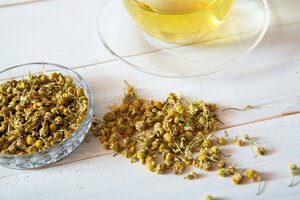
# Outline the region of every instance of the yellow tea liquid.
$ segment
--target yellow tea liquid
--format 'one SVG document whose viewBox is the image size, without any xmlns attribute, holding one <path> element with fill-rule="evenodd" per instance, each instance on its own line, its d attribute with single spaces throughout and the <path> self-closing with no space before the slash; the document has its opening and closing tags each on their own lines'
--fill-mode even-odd
<svg viewBox="0 0 300 200">
<path fill-rule="evenodd" d="M 137 0 L 123 0 L 126 8 L 130 14 L 141 27 L 144 31 L 153 36 L 164 41 L 174 43 L 191 43 L 212 32 L 220 26 L 229 12 L 234 0 L 143 0 L 145 1 Z"/>
</svg>

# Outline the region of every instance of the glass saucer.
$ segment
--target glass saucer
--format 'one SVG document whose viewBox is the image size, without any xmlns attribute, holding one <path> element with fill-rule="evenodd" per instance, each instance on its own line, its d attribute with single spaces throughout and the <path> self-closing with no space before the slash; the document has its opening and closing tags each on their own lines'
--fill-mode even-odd
<svg viewBox="0 0 300 200">
<path fill-rule="evenodd" d="M 132 18 L 127 11 L 122 0 L 106 0 L 105 5 L 100 7 L 97 17 L 97 27 L 100 39 L 106 48 L 115 56 L 133 68 L 143 72 L 155 75 L 167 77 L 189 77 L 207 75 L 221 70 L 231 65 L 238 58 L 255 48 L 262 39 L 266 32 L 269 24 L 270 15 L 268 1 L 266 0 L 235 0 L 230 12 L 222 25 L 199 41 L 191 44 L 183 45 L 164 42 L 153 37 L 144 32 Z"/>
</svg>

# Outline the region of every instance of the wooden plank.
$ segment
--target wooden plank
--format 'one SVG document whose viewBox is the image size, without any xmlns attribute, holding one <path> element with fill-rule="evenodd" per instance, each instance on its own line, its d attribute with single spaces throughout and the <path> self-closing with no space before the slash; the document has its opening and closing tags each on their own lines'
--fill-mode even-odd
<svg viewBox="0 0 300 200">
<path fill-rule="evenodd" d="M 292 25 L 271 29 L 264 40 L 257 49 L 244 58 L 232 68 L 211 76 L 189 79 L 165 79 L 146 75 L 130 69 L 123 64 L 116 62 L 85 67 L 78 70 L 91 84 L 97 105 L 95 106 L 96 112 L 100 115 L 104 113 L 107 105 L 121 98 L 122 94 L 123 80 L 127 80 L 136 86 L 142 96 L 153 98 L 163 98 L 168 92 L 177 90 L 189 97 L 203 98 L 209 101 L 217 103 L 224 107 L 232 106 L 239 107 L 249 104 L 257 105 L 258 109 L 246 113 L 230 112 L 222 113 L 221 116 L 227 126 L 233 126 L 280 115 L 285 112 L 299 112 L 298 102 L 299 96 L 299 39 L 297 35 L 300 29 L 298 24 L 293 23 L 298 19 L 294 8 L 289 4 L 290 12 L 282 8 L 278 12 L 285 10 L 285 14 L 278 19 L 289 19 L 288 23 Z M 73 0 L 73 4 L 67 0 L 63 1 L 52 1 L 15 7 L 9 7 L 1 9 L 0 16 L 0 25 L 5 28 L 0 30 L 0 39 L 2 46 L 6 48 L 0 52 L 0 60 L 2 68 L 15 64 L 43 59 L 72 66 L 83 66 L 98 62 L 105 62 L 113 58 L 100 46 L 98 42 L 93 20 L 96 13 L 98 1 L 85 1 Z M 107 153 L 100 150 L 97 140 L 92 140 L 90 144 L 85 144 L 67 159 L 62 161 L 59 165 L 95 157 Z M 11 170 L 0 168 L 0 178 L 31 172 Z M 88 12 L 78 15 L 83 10 L 88 10 Z M 20 27 L 15 24 L 22 24 Z M 56 28 L 60 27 L 58 32 Z"/>
<path fill-rule="evenodd" d="M 209 102 L 215 102 L 223 108 L 230 107 L 244 107 L 245 105 L 252 104 L 258 108 L 245 112 L 236 112 L 232 111 L 220 112 L 220 118 L 225 124 L 224 128 L 280 116 L 281 115 L 300 111 L 300 89 L 299 66 L 300 62 L 299 47 L 300 39 L 296 36 L 300 27 L 299 25 L 291 25 L 286 27 L 276 29 L 268 34 L 266 38 L 256 50 L 242 60 L 240 64 L 216 74 L 210 76 L 204 77 L 185 79 L 168 79 L 147 75 L 134 70 L 119 62 L 92 66 L 76 69 L 89 83 L 92 89 L 95 101 L 95 113 L 101 116 L 107 111 L 107 106 L 113 102 L 118 103 L 122 97 L 124 84 L 122 80 L 127 80 L 136 87 L 140 96 L 147 98 L 162 99 L 166 96 L 168 92 L 179 92 L 188 98 L 204 99 Z M 99 146 L 97 140 L 92 140 L 90 144 L 85 144 L 81 147 L 68 158 L 60 162 L 59 165 L 80 160 L 91 158 L 102 154 Z M 26 173 L 22 171 L 9 170 L 4 168 L 0 168 L 0 178 L 4 176 L 11 176 L 15 174 Z M 294 43 L 289 41 L 289 38 L 295 38 Z M 287 41 L 284 45 L 279 41 Z"/>
<path fill-rule="evenodd" d="M 114 59 L 110 53 L 103 47 L 98 38 L 96 27 L 96 16 L 98 8 L 104 2 L 97 0 L 63 0 L 61 1 L 43 1 L 39 3 L 29 4 L 19 6 L 2 8 L 0 14 L 0 42 L 3 48 L 0 52 L 0 69 L 4 69 L 13 65 L 35 61 L 45 61 L 63 64 L 70 67 L 86 65 Z"/>
<path fill-rule="evenodd" d="M 234 111 L 220 112 L 220 119 L 225 122 L 225 127 L 236 126 L 241 124 L 276 116 L 283 114 L 286 110 L 296 112 L 298 108 L 293 106 L 299 98 L 299 77 L 296 73 L 299 69 L 298 65 L 284 66 L 265 73 L 264 69 L 261 73 L 248 74 L 242 79 L 239 77 L 230 81 L 216 78 L 209 81 L 201 80 L 201 78 L 187 79 L 166 79 L 144 75 L 134 70 L 129 70 L 121 65 L 116 65 L 112 64 L 90 67 L 86 69 L 82 68 L 77 70 L 90 82 L 95 99 L 95 113 L 101 116 L 106 112 L 108 105 L 114 102 L 118 103 L 123 93 L 122 89 L 124 85 L 123 80 L 127 80 L 134 85 L 137 85 L 138 92 L 141 96 L 149 98 L 162 99 L 168 92 L 176 90 L 181 91 L 182 94 L 190 98 L 204 99 L 208 101 L 217 103 L 224 107 L 242 107 L 249 104 L 257 105 L 257 109 L 245 112 L 236 112 Z M 90 143 L 85 143 L 69 157 L 57 164 L 59 165 L 87 159 L 107 153 L 101 150 L 98 141 L 90 137 Z M 16 174 L 27 173 L 26 171 L 19 171 L 0 168 L 0 179 L 7 176 L 11 176 Z M 278 77 L 278 73 L 282 79 L 271 79 L 268 77 Z M 294 98 L 296 101 L 289 101 Z M 272 93 L 272 97 L 268 96 Z"/>
<path fill-rule="evenodd" d="M 300 194 L 300 187 L 296 186 L 292 188 L 287 187 L 291 178 L 289 172 L 289 164 L 294 163 L 300 165 L 300 151 L 298 147 L 300 122 L 300 115 L 286 117 L 229 129 L 228 131 L 231 136 L 247 133 L 256 138 L 258 142 L 268 149 L 268 155 L 254 159 L 252 157 L 250 146 L 238 147 L 232 144 L 223 147 L 222 151 L 233 154 L 229 162 L 234 162 L 239 169 L 252 168 L 259 170 L 262 174 L 265 181 L 262 183 L 264 190 L 261 196 L 256 197 L 257 184 L 255 183 L 236 186 L 232 184 L 230 179 L 218 177 L 216 172 L 205 172 L 195 169 L 200 175 L 200 179 L 193 181 L 184 180 L 183 176 L 167 175 L 156 175 L 146 171 L 145 167 L 137 163 L 132 164 L 120 156 L 112 157 L 111 155 L 103 156 L 70 164 L 66 164 L 59 166 L 41 170 L 33 171 L 15 176 L 11 177 L 1 178 L 0 186 L 1 190 L 0 197 L 2 199 L 69 199 L 141 199 L 203 199 L 205 194 L 210 194 L 219 199 L 258 199 L 297 199 Z"/>
</svg>

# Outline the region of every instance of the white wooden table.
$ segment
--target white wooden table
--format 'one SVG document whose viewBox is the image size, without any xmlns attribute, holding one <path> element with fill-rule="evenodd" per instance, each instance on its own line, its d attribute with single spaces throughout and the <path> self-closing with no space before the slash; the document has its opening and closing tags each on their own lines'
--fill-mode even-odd
<svg viewBox="0 0 300 200">
<path fill-rule="evenodd" d="M 201 172 L 200 179 L 193 181 L 184 180 L 182 176 L 168 175 L 157 175 L 150 173 L 140 164 L 132 164 L 120 156 L 112 157 L 112 152 L 101 149 L 98 140 L 92 136 L 67 158 L 45 169 L 21 171 L 0 167 L 0 200 L 27 199 L 103 199 L 107 200 L 114 199 L 130 200 L 137 199 L 152 200 L 203 199 L 206 194 L 210 194 L 220 200 L 239 199 L 269 199 L 300 200 L 300 176 L 296 177 L 297 185 L 292 188 L 287 187 L 290 181 L 289 164 L 294 163 L 300 165 L 300 6 L 300 0 L 270 0 L 272 15 L 271 25 L 265 37 L 256 49 L 229 69 L 206 77 L 183 79 L 167 79 L 141 73 L 130 68 L 118 61 L 106 51 L 99 41 L 95 25 L 97 10 L 103 0 L 0 0 L 0 70 L 15 65 L 35 61 L 44 61 L 57 63 L 74 68 L 88 81 L 94 94 L 96 114 L 101 115 L 107 111 L 107 106 L 113 102 L 119 102 L 123 94 L 123 80 L 127 80 L 137 87 L 139 94 L 145 97 L 162 99 L 167 93 L 176 90 L 188 97 L 193 97 L 216 103 L 223 107 L 242 107 L 249 104 L 256 105 L 256 109 L 245 112 L 237 112 L 231 111 L 220 113 L 220 118 L 225 122 L 224 126 L 231 135 L 248 133 L 256 138 L 269 151 L 266 156 L 253 159 L 250 148 L 239 148 L 230 144 L 225 149 L 234 153 L 230 159 L 242 168 L 253 168 L 262 172 L 264 180 L 263 184 L 264 192 L 259 196 L 255 196 L 257 184 L 245 184 L 238 186 L 233 185 L 230 179 L 218 177 L 216 172 Z"/>
</svg>

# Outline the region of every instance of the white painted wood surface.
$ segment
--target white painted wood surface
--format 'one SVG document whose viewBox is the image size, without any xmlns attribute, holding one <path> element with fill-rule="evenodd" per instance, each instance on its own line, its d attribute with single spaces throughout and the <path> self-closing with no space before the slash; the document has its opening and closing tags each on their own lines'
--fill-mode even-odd
<svg viewBox="0 0 300 200">
<path fill-rule="evenodd" d="M 200 180 L 190 181 L 183 180 L 182 176 L 166 175 L 159 176 L 147 172 L 145 168 L 137 164 L 132 165 L 120 156 L 113 158 L 111 152 L 103 150 L 96 139 L 89 135 L 88 139 L 89 143 L 84 143 L 69 157 L 45 169 L 24 171 L 12 170 L 0 167 L 0 199 L 150 199 L 203 199 L 205 194 L 211 194 L 221 200 L 234 199 L 300 199 L 300 176 L 296 178 L 298 185 L 293 188 L 287 188 L 290 180 L 288 165 L 292 163 L 300 164 L 300 93 L 300 0 L 270 0 L 272 11 L 272 22 L 267 34 L 259 46 L 252 52 L 230 68 L 216 74 L 200 78 L 178 79 L 169 79 L 152 76 L 135 71 L 118 61 L 108 53 L 98 40 L 95 24 L 97 9 L 105 1 L 99 0 L 59 0 L 30 2 L 23 0 L 13 1 L 0 1 L 0 70 L 16 64 L 42 60 L 57 63 L 75 68 L 89 82 L 94 94 L 96 114 L 102 115 L 107 109 L 106 107 L 113 102 L 119 102 L 122 96 L 123 80 L 127 80 L 137 87 L 139 94 L 144 97 L 162 99 L 170 91 L 178 91 L 189 98 L 194 97 L 217 103 L 222 107 L 234 106 L 239 107 L 249 104 L 255 105 L 257 109 L 242 113 L 230 111 L 220 113 L 221 118 L 230 134 L 242 134 L 248 132 L 262 142 L 269 151 L 269 155 L 253 159 L 249 148 L 245 147 L 236 151 L 236 146 L 230 145 L 223 148 L 227 152 L 234 152 L 230 159 L 242 168 L 250 167 L 263 171 L 265 189 L 261 196 L 255 196 L 256 184 L 231 185 L 231 180 L 217 177 L 216 172 L 202 173 Z"/>
</svg>

